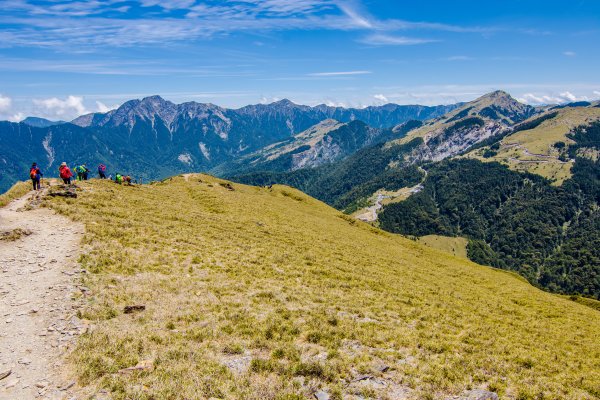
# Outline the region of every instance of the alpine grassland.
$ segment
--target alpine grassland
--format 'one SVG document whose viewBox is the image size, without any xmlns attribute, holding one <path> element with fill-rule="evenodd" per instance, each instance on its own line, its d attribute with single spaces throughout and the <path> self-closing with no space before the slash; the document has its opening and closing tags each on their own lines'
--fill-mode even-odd
<svg viewBox="0 0 600 400">
<path fill-rule="evenodd" d="M 467 253 L 467 249 L 468 239 L 460 237 L 452 237 L 437 235 L 424 235 L 426 236 L 419 237 L 418 241 L 423 244 L 434 248 L 448 252 L 458 257 L 464 258 L 468 258 Z"/>
<path fill-rule="evenodd" d="M 143 186 L 121 186 L 109 181 L 82 182 L 77 198 L 48 198 L 44 204 L 86 226 L 80 265 L 88 272 L 81 278 L 86 288 L 80 315 L 92 328 L 80 338 L 69 357 L 71 369 L 83 391 L 91 396 L 104 390 L 114 399 L 308 399 L 321 389 L 332 398 L 444 399 L 474 388 L 494 391 L 503 399 L 600 399 L 600 318 L 597 310 L 572 300 L 538 290 L 514 274 L 479 265 L 362 223 L 290 187 L 275 185 L 269 188 L 235 184 L 205 175 L 186 175 Z"/>
</svg>

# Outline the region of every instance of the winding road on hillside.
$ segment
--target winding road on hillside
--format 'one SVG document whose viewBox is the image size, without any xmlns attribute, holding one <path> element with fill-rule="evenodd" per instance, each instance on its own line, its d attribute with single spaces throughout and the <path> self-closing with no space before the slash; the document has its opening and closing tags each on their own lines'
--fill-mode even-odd
<svg viewBox="0 0 600 400">
<path fill-rule="evenodd" d="M 513 157 L 511 157 L 508 159 L 517 163 L 541 163 L 556 162 L 562 164 L 566 164 L 572 161 L 561 161 L 558 157 L 550 155 L 545 154 L 531 153 L 526 147 L 519 143 L 510 143 L 503 146 L 504 149 L 510 148 L 514 148 L 519 149 L 523 151 L 523 155 L 529 157 L 535 157 L 542 158 L 542 160 L 523 160 Z"/>
<path fill-rule="evenodd" d="M 377 193 L 375 204 L 371 206 L 366 208 L 365 211 L 356 217 L 358 219 L 365 222 L 375 222 L 378 218 L 378 211 L 383 208 L 383 200 L 390 198 L 394 199 L 399 196 L 389 195 L 385 195 L 381 193 Z M 423 178 L 420 183 L 410 188 L 408 196 L 420 192 L 424 187 L 423 185 L 428 175 L 428 172 L 420 166 L 417 168 L 424 174 Z"/>
<path fill-rule="evenodd" d="M 0 241 L 0 399 L 71 399 L 75 382 L 64 374 L 62 367 L 64 357 L 68 352 L 77 336 L 87 329 L 85 323 L 76 317 L 77 301 L 73 299 L 85 294 L 86 289 L 77 285 L 77 274 L 84 272 L 77 269 L 78 248 L 84 232 L 83 226 L 58 215 L 46 208 L 35 208 L 43 194 L 33 192 L 0 209 L 0 233 L 12 233 L 14 237 Z"/>
</svg>

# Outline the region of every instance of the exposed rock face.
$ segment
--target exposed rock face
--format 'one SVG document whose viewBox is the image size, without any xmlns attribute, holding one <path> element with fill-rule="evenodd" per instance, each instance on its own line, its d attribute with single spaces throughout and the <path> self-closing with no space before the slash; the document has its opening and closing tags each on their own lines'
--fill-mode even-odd
<svg viewBox="0 0 600 400">
<path fill-rule="evenodd" d="M 408 138 L 422 137 L 424 143 L 403 159 L 408 164 L 425 161 L 438 161 L 459 154 L 470 147 L 490 137 L 510 131 L 513 125 L 530 117 L 538 112 L 535 108 L 519 102 L 503 91 L 495 91 L 465 104 L 443 116 L 431 121 L 419 129 L 410 134 Z"/>
<path fill-rule="evenodd" d="M 500 122 L 487 121 L 480 125 L 474 124 L 453 130 L 445 130 L 433 132 L 431 136 L 425 138 L 425 143 L 421 146 L 417 148 L 410 154 L 405 157 L 405 160 L 411 163 L 426 161 L 440 161 L 449 157 L 459 154 L 474 145 L 488 138 L 510 130 L 510 128 Z"/>
</svg>

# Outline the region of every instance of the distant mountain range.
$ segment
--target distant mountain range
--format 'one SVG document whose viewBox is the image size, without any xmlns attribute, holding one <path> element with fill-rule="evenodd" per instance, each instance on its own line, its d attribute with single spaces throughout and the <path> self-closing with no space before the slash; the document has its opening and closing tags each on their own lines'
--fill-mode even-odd
<svg viewBox="0 0 600 400">
<path fill-rule="evenodd" d="M 4 172 L 0 178 L 0 191 L 4 191 L 15 182 L 27 177 L 28 166 L 35 160 L 50 175 L 56 175 L 58 166 L 63 161 L 73 164 L 86 163 L 92 167 L 102 162 L 108 166 L 110 172 L 125 172 L 144 179 L 158 179 L 177 173 L 195 171 L 209 171 L 215 167 L 278 142 L 289 139 L 315 125 L 332 118 L 342 123 L 361 121 L 373 127 L 373 136 L 381 130 L 412 119 L 422 120 L 440 116 L 460 105 L 437 106 L 401 105 L 390 104 L 357 109 L 320 105 L 313 107 L 295 104 L 286 99 L 270 104 L 251 105 L 236 110 L 223 108 L 215 105 L 190 102 L 177 105 L 158 96 L 152 96 L 139 100 L 132 100 L 109 112 L 84 115 L 68 123 L 29 117 L 21 123 L 0 122 L 0 164 Z M 372 142 L 372 135 L 362 138 L 357 137 L 358 143 L 346 149 L 346 154 Z"/>
</svg>

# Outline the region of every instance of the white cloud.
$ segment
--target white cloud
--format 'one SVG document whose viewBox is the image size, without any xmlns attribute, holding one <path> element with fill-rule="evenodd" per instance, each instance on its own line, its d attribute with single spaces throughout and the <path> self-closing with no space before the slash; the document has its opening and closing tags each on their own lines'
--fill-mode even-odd
<svg viewBox="0 0 600 400">
<path fill-rule="evenodd" d="M 599 96 L 600 98 L 600 91 L 595 91 L 597 90 L 593 91 L 593 93 L 595 96 Z"/>
<path fill-rule="evenodd" d="M 545 94 L 527 93 L 516 99 L 521 102 L 529 104 L 557 104 L 580 101 L 585 101 L 589 99 L 587 96 L 577 96 L 567 90 L 558 94 Z"/>
<path fill-rule="evenodd" d="M 391 45 L 395 46 L 406 45 L 414 45 L 435 42 L 434 40 L 421 38 L 416 38 L 401 36 L 396 36 L 385 34 L 375 33 L 377 34 L 372 34 L 358 40 L 361 44 L 362 43 L 375 46 L 382 46 Z"/>
<path fill-rule="evenodd" d="M 19 112 L 17 113 L 12 115 L 8 117 L 8 120 L 12 122 L 19 122 L 25 119 L 25 115 L 21 112 Z"/>
<path fill-rule="evenodd" d="M 83 97 L 70 95 L 66 99 L 62 100 L 56 97 L 45 99 L 34 99 L 33 103 L 44 111 L 46 115 L 57 117 L 74 117 L 89 113 L 83 103 Z"/>
<path fill-rule="evenodd" d="M 262 96 L 259 101 L 260 104 L 268 104 L 282 100 L 282 98 L 278 97 L 272 97 Z"/>
<path fill-rule="evenodd" d="M 576 53 L 572 51 L 566 51 L 562 53 L 564 54 L 563 55 L 567 56 L 568 57 L 572 57 L 576 56 Z"/>
<path fill-rule="evenodd" d="M 348 107 L 347 103 L 343 102 L 335 101 L 329 99 L 325 101 L 324 104 L 330 107 L 340 107 L 344 108 Z"/>
<path fill-rule="evenodd" d="M 385 96 L 382 94 L 377 94 L 373 96 L 374 98 L 383 102 L 388 103 L 389 101 L 389 99 Z"/>
<path fill-rule="evenodd" d="M 108 106 L 102 102 L 98 101 L 96 101 L 97 111 L 101 113 L 106 113 L 119 107 L 119 105 Z"/>
<path fill-rule="evenodd" d="M 2 96 L 4 95 L 0 94 L 0 111 L 6 111 L 10 109 L 12 104 L 12 100 L 11 98 L 7 96 Z"/>
<path fill-rule="evenodd" d="M 320 77 L 337 76 L 346 76 L 359 75 L 370 74 L 373 72 L 364 70 L 359 70 L 357 71 L 348 71 L 326 72 L 309 73 L 308 76 Z"/>
</svg>

